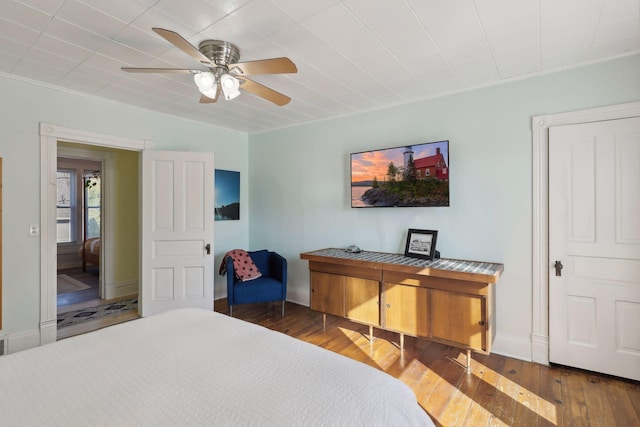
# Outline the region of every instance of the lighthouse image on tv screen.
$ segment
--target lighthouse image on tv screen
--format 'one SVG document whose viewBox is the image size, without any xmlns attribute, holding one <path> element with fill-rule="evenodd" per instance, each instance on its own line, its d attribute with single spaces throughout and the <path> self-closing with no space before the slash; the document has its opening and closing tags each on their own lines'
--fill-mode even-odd
<svg viewBox="0 0 640 427">
<path fill-rule="evenodd" d="M 355 208 L 370 207 L 424 207 L 449 206 L 449 140 L 355 153 L 351 154 L 351 206 Z"/>
</svg>

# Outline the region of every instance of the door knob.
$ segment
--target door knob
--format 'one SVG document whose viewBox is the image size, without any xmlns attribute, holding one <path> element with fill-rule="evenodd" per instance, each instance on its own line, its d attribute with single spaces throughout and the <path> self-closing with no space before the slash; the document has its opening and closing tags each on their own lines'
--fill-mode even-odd
<svg viewBox="0 0 640 427">
<path fill-rule="evenodd" d="M 557 260 L 554 265 L 555 271 L 555 275 L 557 276 L 561 276 L 561 271 L 563 268 L 563 264 L 560 262 L 562 261 Z"/>
<path fill-rule="evenodd" d="M 206 254 L 210 254 L 211 246 L 210 244 L 206 244 L 205 246 Z"/>
</svg>

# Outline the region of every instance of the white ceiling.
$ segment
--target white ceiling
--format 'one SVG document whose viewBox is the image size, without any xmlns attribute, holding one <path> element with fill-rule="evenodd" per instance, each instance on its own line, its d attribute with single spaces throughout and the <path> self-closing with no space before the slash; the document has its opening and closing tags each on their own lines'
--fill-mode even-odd
<svg viewBox="0 0 640 427">
<path fill-rule="evenodd" d="M 640 0 L 129 0 L 0 0 L 0 69 L 2 73 L 248 133 L 267 130 L 406 103 L 533 74 L 640 52 Z M 176 31 L 196 47 L 203 39 L 221 39 L 239 46 L 242 61 L 288 56 L 298 67 L 298 74 L 255 76 L 257 81 L 293 98 L 287 106 L 280 107 L 247 93 L 231 101 L 220 100 L 214 104 L 199 104 L 200 95 L 190 74 L 132 74 L 121 71 L 121 66 L 197 68 L 198 63 L 152 31 L 152 26 Z"/>
</svg>

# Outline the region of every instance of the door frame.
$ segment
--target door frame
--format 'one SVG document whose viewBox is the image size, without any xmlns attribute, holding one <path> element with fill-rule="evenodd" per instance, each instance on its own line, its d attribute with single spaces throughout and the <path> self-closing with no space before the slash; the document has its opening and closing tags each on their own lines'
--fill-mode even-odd
<svg viewBox="0 0 640 427">
<path fill-rule="evenodd" d="M 152 148 L 153 144 L 148 140 L 125 138 L 68 128 L 46 123 L 40 123 L 41 167 L 41 176 L 40 255 L 41 260 L 40 271 L 40 345 L 55 342 L 57 338 L 57 288 L 56 273 L 57 269 L 56 230 L 56 177 L 58 152 L 57 145 L 58 141 L 135 151 L 140 151 Z"/>
<path fill-rule="evenodd" d="M 555 126 L 581 124 L 609 120 L 640 117 L 640 102 L 633 102 L 624 104 L 614 105 L 591 109 L 560 113 L 532 116 L 532 268 L 532 331 L 531 335 L 532 347 L 532 362 L 549 365 L 549 306 L 548 295 L 549 283 L 548 276 L 551 265 L 548 257 L 549 251 L 549 228 L 548 217 L 549 213 L 548 182 L 549 166 L 548 162 L 549 144 L 549 128 Z"/>
</svg>

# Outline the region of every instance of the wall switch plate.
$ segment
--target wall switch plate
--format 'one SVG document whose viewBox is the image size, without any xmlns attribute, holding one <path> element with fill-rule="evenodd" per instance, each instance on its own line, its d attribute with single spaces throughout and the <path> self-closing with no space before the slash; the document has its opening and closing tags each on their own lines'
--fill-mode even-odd
<svg viewBox="0 0 640 427">
<path fill-rule="evenodd" d="M 29 228 L 29 236 L 34 237 L 39 235 L 39 226 L 36 224 L 31 224 Z"/>
</svg>

